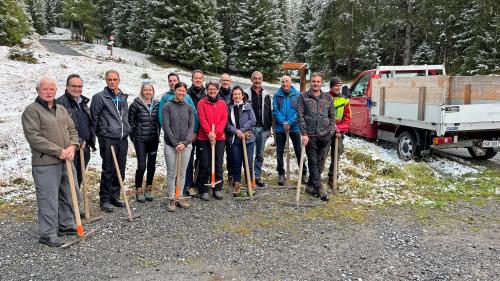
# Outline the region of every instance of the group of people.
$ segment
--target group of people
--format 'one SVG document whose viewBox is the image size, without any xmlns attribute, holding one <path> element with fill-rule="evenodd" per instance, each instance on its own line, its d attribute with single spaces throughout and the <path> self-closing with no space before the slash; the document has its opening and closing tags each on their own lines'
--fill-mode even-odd
<svg viewBox="0 0 500 281">
<path fill-rule="evenodd" d="M 40 242 L 52 246 L 60 246 L 62 242 L 58 236 L 76 234 L 69 192 L 69 178 L 64 166 L 65 159 L 74 161 L 75 186 L 82 182 L 80 153 L 74 153 L 78 149 L 82 149 L 85 167 L 90 161 L 91 150 L 96 150 L 96 137 L 102 162 L 99 196 L 101 210 L 112 213 L 115 207 L 126 207 L 120 199 L 120 186 L 114 160 L 118 163 L 120 175 L 124 179 L 128 148 L 128 137 L 133 142 L 137 158 L 137 169 L 135 173 L 135 195 L 138 202 L 153 201 L 153 182 L 160 139 L 160 130 L 163 130 L 164 153 L 167 170 L 166 182 L 168 203 L 167 210 L 174 212 L 176 207 L 189 208 L 189 202 L 184 199 L 194 187 L 202 201 L 210 201 L 210 191 L 215 199 L 223 199 L 223 159 L 226 152 L 227 179 L 233 187 L 233 196 L 246 196 L 267 185 L 262 180 L 265 142 L 274 127 L 277 158 L 278 185 L 285 185 L 284 152 L 288 136 L 292 144 L 298 163 L 300 158 L 301 148 L 305 146 L 308 165 L 303 167 L 303 181 L 307 184 L 305 191 L 326 201 L 330 198 L 320 178 L 329 148 L 334 158 L 334 142 L 342 139 L 342 134 L 348 131 L 350 120 L 349 99 L 341 95 L 342 81 L 336 77 L 330 80 L 330 94 L 321 91 L 323 77 L 317 73 L 312 73 L 310 90 L 301 93 L 293 86 L 290 76 L 282 76 L 280 89 L 272 95 L 262 87 L 263 75 L 258 70 L 251 74 L 251 87 L 244 89 L 239 86 L 232 87 L 229 74 L 222 74 L 219 81 L 211 80 L 204 84 L 204 73 L 200 70 L 193 70 L 191 78 L 192 84 L 189 88 L 174 72 L 167 75 L 169 89 L 158 102 L 153 84 L 143 81 L 139 95 L 129 106 L 126 96 L 119 87 L 121 77 L 117 71 L 111 70 L 105 73 L 106 88 L 92 97 L 92 101 L 82 95 L 83 81 L 79 75 L 73 74 L 67 77 L 65 93 L 56 99 L 56 81 L 50 78 L 41 78 L 36 87 L 38 98 L 24 110 L 22 117 L 23 130 L 32 150 L 32 166 L 37 198 Z M 242 177 L 244 162 L 248 162 L 250 178 Z M 329 186 L 333 181 L 333 163 L 329 170 Z"/>
</svg>

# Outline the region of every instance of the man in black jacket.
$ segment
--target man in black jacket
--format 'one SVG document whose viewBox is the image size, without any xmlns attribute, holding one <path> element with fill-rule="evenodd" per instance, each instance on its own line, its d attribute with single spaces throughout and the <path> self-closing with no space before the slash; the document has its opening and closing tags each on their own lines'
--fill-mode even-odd
<svg viewBox="0 0 500 281">
<path fill-rule="evenodd" d="M 90 99 L 82 95 L 83 82 L 81 78 L 78 74 L 70 74 L 67 79 L 65 93 L 61 97 L 57 98 L 56 103 L 65 107 L 73 121 L 78 134 L 80 146 L 83 150 L 85 167 L 86 168 L 90 160 L 91 155 L 90 153 L 90 149 L 95 150 L 95 134 L 92 120 L 88 104 Z M 80 154 L 77 150 L 75 154 L 74 163 L 77 173 L 78 184 L 81 185 L 82 181 L 82 176 Z"/>
<path fill-rule="evenodd" d="M 94 129 L 98 138 L 100 154 L 102 159 L 102 171 L 100 183 L 100 200 L 101 208 L 107 212 L 113 212 L 113 206 L 118 207 L 125 207 L 124 203 L 119 200 L 120 194 L 120 187 L 117 175 L 115 171 L 114 164 L 111 152 L 111 146 L 114 147 L 120 169 L 122 178 L 125 178 L 126 156 L 127 158 L 128 144 L 127 138 L 131 130 L 128 121 L 128 110 L 127 97 L 118 87 L 120 80 L 119 73 L 114 70 L 108 70 L 105 75 L 107 85 L 102 92 L 93 95 L 90 109 L 92 118 L 94 121 Z"/>
</svg>

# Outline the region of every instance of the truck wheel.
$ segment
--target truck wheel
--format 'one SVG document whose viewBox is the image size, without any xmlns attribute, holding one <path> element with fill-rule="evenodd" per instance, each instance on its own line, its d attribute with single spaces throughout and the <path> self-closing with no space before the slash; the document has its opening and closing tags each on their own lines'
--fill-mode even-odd
<svg viewBox="0 0 500 281">
<path fill-rule="evenodd" d="M 417 144 L 415 136 L 411 133 L 407 131 L 405 131 L 400 134 L 398 138 L 398 142 L 397 151 L 398 155 L 402 160 L 407 161 L 418 158 L 421 158 L 420 150 Z"/>
<path fill-rule="evenodd" d="M 471 156 L 475 159 L 481 160 L 485 160 L 493 158 L 493 157 L 498 153 L 494 151 L 493 148 L 482 148 L 474 146 L 475 147 L 469 147 L 467 148 Z"/>
</svg>

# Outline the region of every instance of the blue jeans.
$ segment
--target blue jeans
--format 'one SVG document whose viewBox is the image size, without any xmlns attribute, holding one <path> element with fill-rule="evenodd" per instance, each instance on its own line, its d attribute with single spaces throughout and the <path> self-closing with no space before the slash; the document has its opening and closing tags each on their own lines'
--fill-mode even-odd
<svg viewBox="0 0 500 281">
<path fill-rule="evenodd" d="M 241 183 L 241 169 L 243 165 L 244 171 L 243 169 L 245 175 L 243 147 L 241 140 L 236 137 L 234 142 L 231 146 L 232 171 L 233 181 Z M 250 177 L 252 177 L 253 169 L 253 165 L 254 143 L 256 142 L 251 142 L 246 145 L 247 151 L 247 155 L 250 173 Z M 245 177 L 246 179 L 246 174 Z"/>
<path fill-rule="evenodd" d="M 286 133 L 282 133 L 276 132 L 276 142 L 277 164 L 277 170 L 279 175 L 285 175 L 284 162 L 284 158 L 287 155 L 284 155 L 286 142 Z M 300 164 L 301 142 L 301 136 L 299 132 L 290 132 L 289 135 L 291 141 L 293 145 L 293 149 L 295 154 L 298 166 Z M 306 163 L 304 163 L 303 168 L 303 175 L 307 175 L 307 170 Z"/>
<path fill-rule="evenodd" d="M 255 175 L 255 179 L 261 179 L 261 175 L 262 167 L 264 160 L 264 151 L 266 139 L 267 139 L 268 131 L 265 131 L 263 127 L 253 127 L 253 132 L 256 138 L 255 141 L 255 161 L 254 165 Z"/>
</svg>

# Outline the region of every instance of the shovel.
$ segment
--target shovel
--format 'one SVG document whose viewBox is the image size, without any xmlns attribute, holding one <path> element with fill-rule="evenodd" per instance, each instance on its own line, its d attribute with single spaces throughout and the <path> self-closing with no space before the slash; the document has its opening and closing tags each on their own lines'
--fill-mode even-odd
<svg viewBox="0 0 500 281">
<path fill-rule="evenodd" d="M 339 160 L 338 149 L 340 138 L 339 134 L 336 133 L 336 139 L 334 147 L 334 167 L 333 180 L 332 191 L 334 195 L 338 194 L 338 179 L 337 181 L 338 173 L 338 164 Z"/>
<path fill-rule="evenodd" d="M 83 198 L 85 214 L 85 219 L 84 224 L 88 224 L 99 220 L 102 219 L 102 216 L 94 217 L 96 218 L 91 218 L 90 213 L 90 204 L 88 196 L 88 187 L 86 177 L 86 170 L 85 165 L 84 152 L 82 147 L 81 146 L 79 150 L 80 156 L 80 163 L 82 178 L 82 186 Z"/>
<path fill-rule="evenodd" d="M 74 181 L 74 178 L 72 170 L 73 166 L 72 162 L 66 158 L 66 168 L 68 176 L 70 187 L 70 191 L 72 202 L 73 211 L 74 211 L 76 225 L 78 238 L 62 245 L 61 248 L 66 248 L 78 243 L 85 241 L 95 230 L 92 230 L 84 234 L 84 231 L 80 216 L 80 213 L 78 205 L 78 201 L 76 193 L 76 189 Z"/>
<path fill-rule="evenodd" d="M 128 198 L 125 192 L 123 180 L 120 172 L 120 168 L 117 159 L 115 151 L 113 146 L 111 146 L 111 150 L 113 159 L 114 160 L 115 168 L 120 185 L 121 189 L 122 196 L 124 197 L 124 201 L 126 206 L 128 217 L 124 219 L 126 219 L 130 222 L 137 218 L 141 216 L 142 215 L 136 215 L 134 216 L 131 210 L 128 200 Z"/>
<path fill-rule="evenodd" d="M 205 185 L 205 186 L 209 186 L 213 188 L 222 181 L 220 180 L 216 182 L 215 179 L 215 143 L 213 144 L 211 144 L 211 182 L 206 184 Z M 212 124 L 212 132 L 215 132 L 215 126 L 216 125 Z"/>
</svg>

